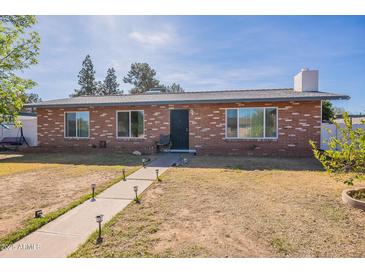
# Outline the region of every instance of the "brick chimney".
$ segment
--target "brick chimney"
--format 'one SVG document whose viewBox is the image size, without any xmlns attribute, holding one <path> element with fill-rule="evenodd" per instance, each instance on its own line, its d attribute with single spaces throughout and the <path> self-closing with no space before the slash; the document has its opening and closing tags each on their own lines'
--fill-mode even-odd
<svg viewBox="0 0 365 274">
<path fill-rule="evenodd" d="M 315 92 L 319 91 L 319 71 L 317 70 L 311 70 L 307 68 L 303 68 L 298 74 L 294 76 L 294 91 L 301 92 L 308 92 L 310 91 Z"/>
</svg>

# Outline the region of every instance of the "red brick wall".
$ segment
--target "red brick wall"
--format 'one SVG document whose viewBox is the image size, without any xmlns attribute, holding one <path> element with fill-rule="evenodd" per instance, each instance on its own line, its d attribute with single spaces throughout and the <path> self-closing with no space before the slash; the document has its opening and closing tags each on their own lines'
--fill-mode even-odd
<svg viewBox="0 0 365 274">
<path fill-rule="evenodd" d="M 170 116 L 169 109 L 180 108 L 189 109 L 189 141 L 190 149 L 196 149 L 199 154 L 244 155 L 254 155 L 263 156 L 270 155 L 303 156 L 312 155 L 308 140 L 320 141 L 320 125 L 321 105 L 320 101 L 303 101 L 298 102 L 247 103 L 172 105 L 157 105 L 128 107 L 124 106 L 116 107 L 59 108 L 38 108 L 38 139 L 40 147 L 71 147 L 90 148 L 94 145 L 98 146 L 100 141 L 106 141 L 109 148 L 130 152 L 136 150 L 146 153 L 152 153 L 155 149 L 155 143 L 159 138 L 159 134 L 168 134 L 170 129 Z M 225 109 L 233 107 L 254 107 L 256 106 L 273 106 L 278 107 L 278 138 L 274 140 L 225 140 Z M 134 138 L 122 139 L 116 138 L 116 110 L 144 110 L 144 126 L 145 138 L 141 139 Z M 64 111 L 82 111 L 85 110 L 90 111 L 90 139 L 72 139 L 64 138 Z"/>
</svg>

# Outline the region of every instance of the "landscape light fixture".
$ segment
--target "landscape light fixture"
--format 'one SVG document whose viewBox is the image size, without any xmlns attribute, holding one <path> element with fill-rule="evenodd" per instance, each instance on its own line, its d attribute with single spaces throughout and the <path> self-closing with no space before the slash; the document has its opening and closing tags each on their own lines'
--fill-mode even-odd
<svg viewBox="0 0 365 274">
<path fill-rule="evenodd" d="M 101 224 L 103 220 L 103 215 L 101 214 L 99 215 L 97 215 L 96 218 L 96 222 L 98 223 L 99 229 L 98 237 L 96 243 L 99 244 L 101 243 L 103 239 L 101 235 Z"/>
<path fill-rule="evenodd" d="M 92 192 L 92 197 L 91 201 L 94 202 L 95 200 L 95 192 L 96 184 L 91 184 Z"/>
<path fill-rule="evenodd" d="M 146 161 L 143 157 L 142 162 L 143 167 L 145 167 L 145 163 Z"/>
<path fill-rule="evenodd" d="M 156 169 L 156 178 L 159 182 L 160 179 L 159 178 L 159 169 Z"/>
<path fill-rule="evenodd" d="M 134 186 L 133 188 L 135 193 L 135 200 L 138 204 L 139 203 L 138 194 L 138 186 Z"/>
<path fill-rule="evenodd" d="M 125 170 L 123 167 L 123 181 L 126 181 L 126 177 Z"/>
<path fill-rule="evenodd" d="M 43 213 L 42 210 L 36 210 L 35 213 L 34 218 L 42 218 L 43 217 Z"/>
</svg>

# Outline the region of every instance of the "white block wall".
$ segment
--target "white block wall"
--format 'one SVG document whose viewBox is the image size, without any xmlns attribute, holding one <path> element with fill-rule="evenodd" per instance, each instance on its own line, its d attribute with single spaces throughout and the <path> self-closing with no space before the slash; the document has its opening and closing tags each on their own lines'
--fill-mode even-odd
<svg viewBox="0 0 365 274">
<path fill-rule="evenodd" d="M 324 123 L 322 124 L 321 133 L 321 148 L 322 150 L 326 150 L 329 149 L 327 143 L 328 140 L 332 137 L 337 137 L 335 138 L 341 137 L 341 132 L 338 132 L 336 127 L 334 124 Z M 352 127 L 353 129 L 360 128 L 365 128 L 365 125 L 361 124 L 353 124 Z M 345 127 L 343 123 L 339 123 L 340 127 L 343 128 Z M 330 130 L 330 132 L 327 131 Z"/>
</svg>

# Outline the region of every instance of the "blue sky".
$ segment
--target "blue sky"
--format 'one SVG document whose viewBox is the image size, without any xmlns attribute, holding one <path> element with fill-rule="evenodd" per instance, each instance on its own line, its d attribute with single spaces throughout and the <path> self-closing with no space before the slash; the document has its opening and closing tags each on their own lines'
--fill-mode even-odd
<svg viewBox="0 0 365 274">
<path fill-rule="evenodd" d="M 77 86 L 77 75 L 81 68 L 81 64 L 86 55 L 90 54 L 94 63 L 98 80 L 103 80 L 108 67 L 115 67 L 122 88 L 126 91 L 131 87 L 121 82 L 132 62 L 148 62 L 157 72 L 157 78 L 164 84 L 179 83 L 188 91 L 203 90 L 292 87 L 294 75 L 303 67 L 320 69 L 320 90 L 349 94 L 353 98 L 349 101 L 334 101 L 335 105 L 344 107 L 351 112 L 365 112 L 365 16 L 198 16 L 38 16 L 39 22 L 35 29 L 41 34 L 41 44 L 40 63 L 24 73 L 39 84 L 33 91 L 38 93 L 43 100 L 67 97 Z"/>
</svg>

